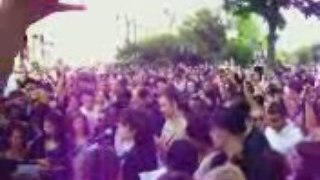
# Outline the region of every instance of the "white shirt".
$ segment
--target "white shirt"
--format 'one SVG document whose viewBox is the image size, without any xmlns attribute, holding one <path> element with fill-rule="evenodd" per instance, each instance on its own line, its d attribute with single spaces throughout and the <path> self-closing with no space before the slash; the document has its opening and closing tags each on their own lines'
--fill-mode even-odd
<svg viewBox="0 0 320 180">
<path fill-rule="evenodd" d="M 21 78 L 18 74 L 12 73 L 9 77 L 8 82 L 7 80 L 7 84 L 4 91 L 4 97 L 8 97 L 10 94 L 12 92 L 18 89 L 18 85 L 17 81 Z"/>
<path fill-rule="evenodd" d="M 98 124 L 99 116 L 100 116 L 99 112 L 98 112 L 94 110 L 91 111 L 87 109 L 83 106 L 80 108 L 80 112 L 88 119 L 88 122 L 90 133 L 93 133 Z"/>
<path fill-rule="evenodd" d="M 172 142 L 178 139 L 182 139 L 184 137 L 187 124 L 186 120 L 181 116 L 179 116 L 173 120 L 166 120 L 166 121 L 162 130 L 161 137 L 161 139 L 163 139 L 165 143 L 169 145 Z"/>
<path fill-rule="evenodd" d="M 143 172 L 139 174 L 140 180 L 157 180 L 168 171 L 165 167 L 161 168 L 160 168 L 156 170 L 147 172 Z"/>
<path fill-rule="evenodd" d="M 285 155 L 290 152 L 291 149 L 296 145 L 303 140 L 304 137 L 302 132 L 301 129 L 292 123 L 288 122 L 286 126 L 282 128 L 279 132 L 270 127 L 267 127 L 265 131 L 265 135 L 272 149 L 281 154 Z"/>
</svg>

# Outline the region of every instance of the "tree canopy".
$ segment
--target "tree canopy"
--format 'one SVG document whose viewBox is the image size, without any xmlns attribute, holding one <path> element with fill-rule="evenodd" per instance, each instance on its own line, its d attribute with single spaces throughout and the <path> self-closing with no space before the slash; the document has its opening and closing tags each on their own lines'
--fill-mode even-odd
<svg viewBox="0 0 320 180">
<path fill-rule="evenodd" d="M 225 27 L 219 17 L 212 14 L 210 10 L 203 9 L 186 19 L 178 29 L 178 33 L 176 35 L 168 33 L 153 36 L 135 44 L 129 43 L 127 44 L 118 51 L 118 59 L 123 60 L 130 60 L 134 59 L 147 62 L 160 60 L 161 61 L 181 62 L 182 61 L 193 63 L 204 61 L 209 61 L 213 62 L 219 60 L 225 56 L 226 52 L 225 48 L 227 43 Z"/>
<path fill-rule="evenodd" d="M 320 17 L 320 0 L 225 0 L 225 6 L 226 10 L 232 11 L 237 15 L 242 15 L 246 16 L 249 14 L 254 13 L 260 16 L 265 19 L 268 24 L 269 29 L 268 42 L 268 59 L 273 63 L 275 56 L 275 44 L 277 40 L 277 30 L 284 28 L 286 23 L 284 18 L 280 10 L 284 8 L 289 8 L 293 7 L 298 9 L 307 16 L 314 15 Z"/>
</svg>

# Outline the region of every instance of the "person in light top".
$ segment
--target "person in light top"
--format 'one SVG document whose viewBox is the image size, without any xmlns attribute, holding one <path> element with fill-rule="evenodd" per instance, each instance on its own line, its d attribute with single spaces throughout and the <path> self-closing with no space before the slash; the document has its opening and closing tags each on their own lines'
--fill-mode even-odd
<svg viewBox="0 0 320 180">
<path fill-rule="evenodd" d="M 267 126 L 265 130 L 265 135 L 272 149 L 279 153 L 284 155 L 286 154 L 300 142 L 304 139 L 304 136 L 301 129 L 297 126 L 291 122 L 286 120 L 286 108 L 284 103 L 282 99 L 277 101 L 273 101 L 266 105 L 267 115 Z"/>
<path fill-rule="evenodd" d="M 159 148 L 166 151 L 171 145 L 174 141 L 180 139 L 184 138 L 184 137 L 186 133 L 187 122 L 181 111 L 179 110 L 177 102 L 177 97 L 175 96 L 174 89 L 168 88 L 159 98 L 158 100 L 161 112 L 162 112 L 165 118 L 165 123 L 163 128 L 161 134 L 160 138 L 157 139 L 157 145 L 161 147 Z"/>
<path fill-rule="evenodd" d="M 96 128 L 98 124 L 98 121 L 100 116 L 100 112 L 95 109 L 94 106 L 94 98 L 92 94 L 88 93 L 83 93 L 81 97 L 82 105 L 80 108 L 80 112 L 88 119 L 90 134 L 92 134 L 94 133 Z"/>
</svg>

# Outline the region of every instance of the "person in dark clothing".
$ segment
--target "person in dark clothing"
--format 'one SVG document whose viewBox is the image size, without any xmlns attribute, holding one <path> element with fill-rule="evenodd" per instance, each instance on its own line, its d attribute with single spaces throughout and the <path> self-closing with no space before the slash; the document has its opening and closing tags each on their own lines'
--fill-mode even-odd
<svg viewBox="0 0 320 180">
<path fill-rule="evenodd" d="M 44 179 L 49 179 L 55 180 L 63 177 L 67 177 L 68 165 L 68 160 L 66 156 L 67 154 L 66 144 L 62 128 L 59 128 L 58 124 L 62 121 L 62 117 L 58 114 L 54 112 L 50 112 L 45 115 L 43 126 L 43 135 L 35 140 L 30 147 L 29 159 L 33 160 L 42 167 L 45 171 L 44 175 Z"/>
<path fill-rule="evenodd" d="M 150 128 L 148 116 L 145 113 L 138 110 L 126 109 L 121 114 L 120 120 L 116 134 L 116 138 L 115 143 L 118 156 L 122 159 L 122 178 L 126 180 L 139 180 L 139 173 L 156 169 L 157 167 L 156 149 L 151 126 Z"/>
<path fill-rule="evenodd" d="M 260 140 L 261 137 L 255 134 L 244 136 L 247 129 L 246 124 L 247 115 L 243 111 L 238 108 L 232 107 L 234 108 L 226 108 L 218 109 L 215 113 L 211 123 L 210 135 L 215 147 L 218 151 L 209 162 L 209 165 L 211 169 L 221 166 L 227 163 L 231 163 L 238 166 L 243 172 L 247 180 L 263 180 L 278 179 L 276 175 L 279 169 L 272 168 L 273 166 L 282 167 L 279 158 L 275 158 L 274 152 L 268 151 L 268 148 L 264 148 L 263 141 Z M 255 133 L 253 130 L 251 133 Z M 280 155 L 276 157 L 281 157 Z"/>
<path fill-rule="evenodd" d="M 173 143 L 169 149 L 167 155 L 167 165 L 169 170 L 177 171 L 185 173 L 191 176 L 192 176 L 198 167 L 198 153 L 196 148 L 191 143 L 186 140 L 178 140 L 174 142 Z"/>
</svg>

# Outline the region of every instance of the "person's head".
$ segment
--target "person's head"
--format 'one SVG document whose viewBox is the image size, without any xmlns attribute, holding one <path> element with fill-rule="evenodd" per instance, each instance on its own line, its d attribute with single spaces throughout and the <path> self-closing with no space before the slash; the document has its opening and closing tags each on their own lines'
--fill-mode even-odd
<svg viewBox="0 0 320 180">
<path fill-rule="evenodd" d="M 188 82 L 187 80 L 186 87 L 186 91 L 191 94 L 194 93 L 195 93 L 196 89 L 196 85 L 194 81 L 189 80 Z"/>
<path fill-rule="evenodd" d="M 186 140 L 180 140 L 173 142 L 173 143 L 170 147 L 167 153 L 167 165 L 170 170 L 183 172 L 187 174 L 192 175 L 196 170 L 198 166 L 198 154 L 197 150 L 191 143 Z"/>
<path fill-rule="evenodd" d="M 8 140 L 9 148 L 13 148 L 18 149 L 25 148 L 26 144 L 26 137 L 25 128 L 24 130 L 23 126 L 17 124 L 10 127 L 9 126 L 8 135 Z"/>
<path fill-rule="evenodd" d="M 79 113 L 75 113 L 71 118 L 72 122 L 72 128 L 71 132 L 73 136 L 80 135 L 88 136 L 89 134 L 89 127 L 87 119 L 83 114 Z"/>
<path fill-rule="evenodd" d="M 133 89 L 132 93 L 132 97 L 131 102 L 132 104 L 139 107 L 140 106 L 142 106 L 147 103 L 148 99 L 150 95 L 149 91 L 146 88 L 142 87 L 138 87 L 134 89 Z"/>
<path fill-rule="evenodd" d="M 98 105 L 99 104 L 103 105 L 106 101 L 106 95 L 104 91 L 97 91 L 95 97 L 95 101 Z"/>
<path fill-rule="evenodd" d="M 188 119 L 188 124 L 186 130 L 187 136 L 189 139 L 193 144 L 198 149 L 199 153 L 207 153 L 203 151 L 206 151 L 212 148 L 212 142 L 209 135 L 210 128 L 208 120 L 210 118 L 209 114 L 203 114 L 201 113 L 197 114 L 193 113 L 187 117 Z"/>
<path fill-rule="evenodd" d="M 262 66 L 255 66 L 254 69 L 254 71 L 252 75 L 252 80 L 256 82 L 260 82 L 262 79 L 262 75 L 263 77 L 264 70 Z"/>
<path fill-rule="evenodd" d="M 249 125 L 253 125 L 253 126 L 258 128 L 262 130 L 265 128 L 266 123 L 265 118 L 265 114 L 263 108 L 252 108 L 250 112 L 250 121 L 247 121 L 251 124 Z"/>
<path fill-rule="evenodd" d="M 119 121 L 117 130 L 117 134 L 119 134 L 120 138 L 124 140 L 135 141 L 133 142 L 137 145 L 141 145 L 149 143 L 152 138 L 152 130 L 150 126 L 149 125 L 149 120 L 147 114 L 139 110 L 131 109 L 126 109 L 121 112 L 120 113 Z"/>
<path fill-rule="evenodd" d="M 81 101 L 83 106 L 88 109 L 92 109 L 94 104 L 94 96 L 92 94 L 88 93 L 83 93 L 81 96 Z"/>
<path fill-rule="evenodd" d="M 43 127 L 44 135 L 47 137 L 58 138 L 60 137 L 64 127 L 63 126 L 61 123 L 63 123 L 62 117 L 59 113 L 51 111 L 47 113 L 44 118 Z M 60 127 L 58 126 L 61 125 Z"/>
<path fill-rule="evenodd" d="M 75 96 L 73 95 L 69 97 L 68 100 L 68 108 L 76 109 L 79 108 L 80 104 L 79 99 Z"/>
<path fill-rule="evenodd" d="M 161 77 L 159 78 L 158 79 L 156 85 L 159 91 L 161 92 L 165 90 L 167 88 L 168 84 L 167 79 L 166 79 L 162 77 Z"/>
<path fill-rule="evenodd" d="M 210 136 L 212 140 L 215 147 L 215 148 L 223 150 L 231 143 L 235 140 L 237 140 L 241 137 L 242 137 L 246 130 L 246 114 L 241 111 L 243 110 L 236 108 L 221 108 L 216 110 L 211 121 Z"/>
<path fill-rule="evenodd" d="M 165 92 L 161 94 L 158 100 L 161 112 L 162 112 L 165 117 L 170 118 L 174 116 L 175 116 L 177 109 L 178 111 L 178 106 L 177 99 L 178 99 L 174 89 L 168 88 Z"/>
<path fill-rule="evenodd" d="M 290 80 L 287 87 L 287 97 L 291 99 L 292 100 L 296 100 L 300 97 L 299 96 L 303 89 L 303 82 L 302 82 L 298 79 L 294 78 Z"/>
<path fill-rule="evenodd" d="M 194 179 L 190 176 L 186 174 L 181 172 L 170 171 L 166 173 L 159 177 L 157 180 L 191 180 Z"/>
<path fill-rule="evenodd" d="M 284 126 L 286 124 L 286 120 L 287 110 L 285 105 L 282 99 L 278 100 L 277 100 L 269 102 L 266 103 L 266 112 L 267 122 L 266 120 L 267 126 L 269 126 L 276 130 L 281 130 Z"/>
</svg>

